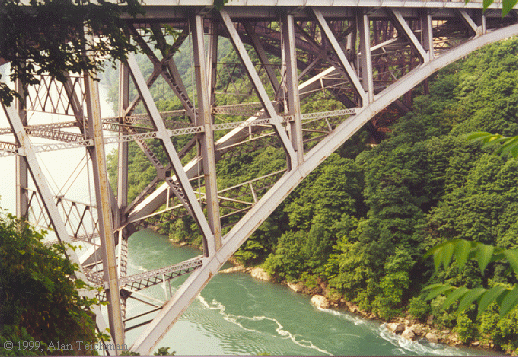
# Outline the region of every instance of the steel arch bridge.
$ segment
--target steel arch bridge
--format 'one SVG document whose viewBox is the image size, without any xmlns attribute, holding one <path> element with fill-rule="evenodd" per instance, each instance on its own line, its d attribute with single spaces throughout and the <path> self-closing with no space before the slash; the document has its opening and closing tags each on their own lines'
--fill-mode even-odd
<svg viewBox="0 0 520 357">
<path fill-rule="evenodd" d="M 133 55 L 119 67 L 119 111 L 115 117 L 101 117 L 97 82 L 88 76 L 69 76 L 65 84 L 43 75 L 39 84 L 29 91 L 25 108 L 19 102 L 4 108 L 10 127 L 0 128 L 0 156 L 16 156 L 17 216 L 29 218 L 34 224 L 52 227 L 61 242 L 86 242 L 90 252 L 81 259 L 70 249 L 67 256 L 81 267 L 77 277 L 104 291 L 99 297 L 108 301 L 108 323 L 113 343 L 124 345 L 125 331 L 147 325 L 130 350 L 149 355 L 174 323 L 219 269 L 296 186 L 316 167 L 376 115 L 392 104 L 406 111 L 410 92 L 438 70 L 487 44 L 518 35 L 516 9 L 503 19 L 497 4 L 482 13 L 482 1 L 465 1 L 343 0 L 231 0 L 221 12 L 213 8 L 211 0 L 146 0 L 146 15 L 127 19 L 128 31 L 154 68 L 146 78 Z M 127 246 L 129 236 L 150 219 L 164 219 L 165 215 L 175 218 L 189 216 L 198 225 L 204 248 L 201 256 L 169 266 L 133 275 L 127 274 Z M 95 189 L 95 202 L 80 202 L 53 192 L 38 157 L 45 152 L 74 148 L 86 152 Z M 216 164 L 220 159 L 247 150 L 257 152 L 269 145 L 285 154 L 287 164 L 278 170 L 229 187 L 219 185 Z M 128 194 L 128 155 L 130 142 L 135 142 L 156 170 L 156 177 L 131 201 Z M 178 69 L 174 54 L 185 41 L 190 41 L 196 93 L 190 95 Z M 142 292 L 146 289 L 186 274 L 190 275 L 169 300 L 159 303 Z M 161 112 L 150 90 L 161 77 L 169 93 L 178 99 L 180 110 Z M 302 104 L 313 101 L 323 92 L 329 93 L 341 102 L 345 108 L 333 111 L 302 112 Z M 117 192 L 112 191 L 106 174 L 105 147 L 108 143 L 119 145 Z M 225 39 L 233 44 L 238 63 L 219 63 L 218 44 Z M 138 299 L 152 307 L 147 316 L 126 316 L 127 299 Z M 28 114 L 53 113 L 51 122 L 44 117 L 35 124 L 28 125 Z M 99 331 L 104 331 L 107 325 L 99 309 L 94 310 Z M 159 143 L 167 160 L 160 160 L 149 147 Z M 161 45 L 161 55 L 150 47 L 150 34 Z M 38 145 L 30 140 L 35 137 L 49 139 L 50 143 Z M 239 89 L 230 81 L 240 77 L 244 84 Z M 173 38 L 165 36 L 165 28 L 176 30 Z M 136 114 L 139 103 L 143 105 L 144 113 Z M 29 189 L 29 176 L 37 190 Z M 177 137 L 185 138 L 179 147 Z"/>
</svg>

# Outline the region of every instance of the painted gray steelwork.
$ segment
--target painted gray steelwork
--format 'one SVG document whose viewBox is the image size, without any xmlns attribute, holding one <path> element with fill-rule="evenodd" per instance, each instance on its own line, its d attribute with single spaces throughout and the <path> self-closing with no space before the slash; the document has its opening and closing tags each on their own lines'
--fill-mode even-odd
<svg viewBox="0 0 520 357">
<path fill-rule="evenodd" d="M 314 168 L 363 126 L 391 104 L 406 112 L 410 91 L 437 70 L 486 44 L 517 34 L 516 13 L 503 19 L 497 4 L 483 14 L 480 2 L 443 1 L 333 0 L 231 0 L 222 12 L 216 11 L 209 0 L 148 0 L 145 5 L 146 16 L 127 20 L 128 31 L 154 67 L 146 79 L 132 54 L 120 70 L 118 116 L 101 119 L 96 84 L 90 77 L 70 77 L 63 86 L 52 78 L 44 77 L 40 86 L 28 91 L 27 108 L 16 107 L 4 108 L 11 127 L 0 129 L 0 156 L 17 155 L 17 215 L 31 217 L 32 206 L 40 205 L 39 217 L 51 224 L 61 242 L 88 242 L 89 252 L 80 261 L 71 250 L 68 256 L 82 266 L 78 276 L 93 285 L 105 287 L 103 298 L 109 301 L 109 321 L 113 340 L 122 345 L 125 331 L 145 326 L 131 349 L 142 354 L 150 354 L 172 325 L 219 269 L 282 201 Z M 126 271 L 129 236 L 149 220 L 156 220 L 165 215 L 173 219 L 190 215 L 199 228 L 203 243 L 203 256 L 129 277 Z M 93 173 L 96 202 L 83 203 L 56 195 L 51 191 L 37 159 L 38 152 L 84 147 Z M 268 146 L 286 154 L 286 166 L 229 187 L 219 187 L 216 163 L 223 158 L 248 150 L 254 152 Z M 131 202 L 128 193 L 128 156 L 130 142 L 135 142 L 158 173 Z M 175 63 L 174 54 L 187 41 L 191 48 L 195 95 L 188 92 Z M 160 112 L 149 88 L 161 77 L 168 89 L 180 102 L 179 110 Z M 111 143 L 119 144 L 117 195 L 112 193 L 106 177 L 104 146 Z M 316 93 L 327 92 L 344 104 L 344 108 L 333 111 L 302 112 L 302 103 L 315 100 Z M 167 282 L 185 273 L 191 275 L 166 302 L 146 295 L 146 288 Z M 219 63 L 218 42 L 229 39 L 241 63 Z M 48 112 L 66 119 L 28 125 L 24 118 L 26 113 Z M 126 301 L 130 298 L 150 306 L 149 312 L 126 317 Z M 249 78 L 249 86 L 230 88 L 230 79 L 222 80 L 225 75 Z M 159 142 L 167 162 L 161 161 L 152 149 L 151 141 Z M 27 169 L 35 183 L 39 197 L 27 189 Z M 32 145 L 30 136 L 52 140 L 52 144 Z M 162 49 L 161 54 L 152 50 L 148 35 L 152 35 Z M 173 42 L 162 32 L 165 26 L 178 32 Z M 101 332 L 106 325 L 97 307 L 95 314 Z M 184 147 L 176 147 L 177 136 L 189 136 Z M 139 94 L 130 99 L 131 79 Z M 134 113 L 139 103 L 144 103 L 145 114 Z M 187 153 L 194 158 L 183 166 L 181 161 Z M 231 121 L 225 115 L 242 117 Z M 242 95 L 256 93 L 257 99 Z"/>
</svg>

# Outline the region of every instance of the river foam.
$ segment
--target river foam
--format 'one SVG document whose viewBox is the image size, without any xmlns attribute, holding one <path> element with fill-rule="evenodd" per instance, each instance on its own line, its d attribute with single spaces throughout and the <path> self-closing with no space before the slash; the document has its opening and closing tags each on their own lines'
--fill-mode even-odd
<svg viewBox="0 0 520 357">
<path fill-rule="evenodd" d="M 364 325 L 375 332 L 379 334 L 380 337 L 395 347 L 395 355 L 429 355 L 452 356 L 466 356 L 475 355 L 474 351 L 464 351 L 460 348 L 456 348 L 441 344 L 435 344 L 423 339 L 417 341 L 413 341 L 406 339 L 400 335 L 395 334 L 389 331 L 386 327 L 386 323 L 380 324 L 363 318 L 350 313 L 343 312 L 330 309 L 322 309 L 318 308 L 320 311 L 343 318 L 356 325 Z"/>
<path fill-rule="evenodd" d="M 197 299 L 206 309 L 213 310 L 217 310 L 223 319 L 236 325 L 246 331 L 260 333 L 265 332 L 258 329 L 245 327 L 242 321 L 256 322 L 265 321 L 269 321 L 274 323 L 276 327 L 275 330 L 276 334 L 282 338 L 291 340 L 294 344 L 300 347 L 314 350 L 327 355 L 333 356 L 333 354 L 324 349 L 319 348 L 310 341 L 298 339 L 298 335 L 292 333 L 284 328 L 284 327 L 277 319 L 265 316 L 255 316 L 251 317 L 239 315 L 235 315 L 226 313 L 226 307 L 222 304 L 214 299 L 209 304 L 200 294 Z M 277 336 L 272 334 L 273 338 Z"/>
</svg>

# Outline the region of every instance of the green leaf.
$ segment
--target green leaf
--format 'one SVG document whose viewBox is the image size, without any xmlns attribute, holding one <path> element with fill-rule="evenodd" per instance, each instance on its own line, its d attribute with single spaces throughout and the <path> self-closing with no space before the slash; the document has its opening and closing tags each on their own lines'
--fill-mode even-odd
<svg viewBox="0 0 520 357">
<path fill-rule="evenodd" d="M 479 141 L 488 142 L 490 139 L 494 134 L 493 134 L 486 132 L 474 132 L 466 135 L 466 139 L 472 141 Z"/>
<path fill-rule="evenodd" d="M 443 250 L 442 252 L 444 268 L 447 268 L 449 265 L 452 259 L 454 253 L 456 242 L 457 241 L 450 241 L 450 244 L 447 244 Z"/>
<path fill-rule="evenodd" d="M 494 246 L 482 244 L 483 243 L 477 243 L 476 248 L 475 259 L 476 257 L 480 269 L 482 274 L 483 274 L 487 266 L 490 262 L 493 256 L 494 248 L 495 250 Z"/>
<path fill-rule="evenodd" d="M 502 253 L 510 265 L 515 274 L 518 275 L 517 269 L 518 267 L 518 249 L 511 249 L 509 250 L 504 250 Z"/>
<path fill-rule="evenodd" d="M 426 300 L 430 300 L 438 296 L 454 289 L 454 287 L 449 285 L 439 283 L 437 284 L 430 285 L 424 288 L 424 290 L 431 290 L 429 294 L 425 297 Z"/>
<path fill-rule="evenodd" d="M 469 257 L 472 248 L 473 248 L 474 244 L 472 244 L 472 242 L 465 240 L 461 239 L 456 242 L 455 257 L 456 261 L 459 268 L 462 269 L 466 263 Z"/>
<path fill-rule="evenodd" d="M 488 290 L 484 288 L 476 288 L 474 289 L 470 289 L 468 292 L 461 301 L 459 307 L 457 311 L 457 313 L 461 312 L 465 310 L 474 302 L 480 298 L 482 294 L 483 294 Z"/>
<path fill-rule="evenodd" d="M 483 3 L 483 10 L 485 10 L 492 4 L 494 0 L 484 0 Z"/>
<path fill-rule="evenodd" d="M 506 293 L 503 299 L 502 303 L 500 307 L 500 318 L 504 317 L 511 310 L 518 305 L 518 285 L 516 284 L 513 289 Z"/>
<path fill-rule="evenodd" d="M 459 287 L 449 294 L 443 304 L 442 308 L 445 309 L 449 308 L 455 301 L 460 299 L 470 290 L 465 287 Z"/>
<path fill-rule="evenodd" d="M 505 17 L 513 8 L 518 2 L 518 0 L 503 0 L 502 3 L 502 17 Z"/>
</svg>

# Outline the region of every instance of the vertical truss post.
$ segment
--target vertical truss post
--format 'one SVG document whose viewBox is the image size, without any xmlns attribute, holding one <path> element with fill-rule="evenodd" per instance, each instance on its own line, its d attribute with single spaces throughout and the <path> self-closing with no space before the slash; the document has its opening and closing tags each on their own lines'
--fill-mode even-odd
<svg viewBox="0 0 520 357">
<path fill-rule="evenodd" d="M 218 22 L 212 19 L 210 23 L 209 32 L 210 38 L 209 42 L 208 59 L 208 73 L 211 73 L 208 77 L 208 84 L 210 92 L 210 101 L 211 109 L 215 104 L 216 97 L 215 92 L 217 76 L 218 50 Z M 213 122 L 214 122 L 214 117 L 212 118 Z"/>
<path fill-rule="evenodd" d="M 421 37 L 421 43 L 427 54 L 429 59 L 433 61 L 434 57 L 433 31 L 432 16 L 428 10 L 423 10 L 420 16 L 422 34 Z"/>
<path fill-rule="evenodd" d="M 15 159 L 16 171 L 16 216 L 22 219 L 27 219 L 29 206 L 28 201 L 28 169 L 26 161 L 23 156 L 17 155 Z M 27 126 L 27 114 L 25 110 L 25 104 L 27 99 L 26 90 L 23 86 L 20 80 L 16 80 L 16 90 L 20 97 L 20 98 L 15 99 L 15 105 L 20 119 L 23 126 Z"/>
<path fill-rule="evenodd" d="M 288 114 L 293 116 L 294 120 L 290 122 L 290 136 L 295 152 L 296 150 L 298 164 L 303 163 L 304 153 L 303 138 L 302 131 L 301 112 L 298 87 L 298 73 L 296 56 L 295 37 L 294 15 L 288 14 L 284 16 L 282 23 L 283 49 L 284 58 L 286 66 L 286 78 Z"/>
<path fill-rule="evenodd" d="M 122 140 L 119 145 L 118 151 L 118 188 L 117 197 L 119 213 L 119 217 L 116 218 L 117 226 L 121 224 L 123 219 L 120 215 L 124 212 L 128 203 L 128 142 Z M 124 124 L 125 113 L 129 105 L 129 72 L 128 67 L 125 63 L 120 63 L 119 84 L 119 111 L 118 115 L 120 124 Z M 128 133 L 123 129 L 118 135 L 122 136 Z"/>
<path fill-rule="evenodd" d="M 482 13 L 477 16 L 476 21 L 475 21 L 477 25 L 481 30 L 481 34 L 483 35 L 486 34 L 487 29 L 486 18 L 484 11 L 482 11 Z"/>
<path fill-rule="evenodd" d="M 281 122 L 282 122 L 275 109 L 250 58 L 240 37 L 229 15 L 225 10 L 221 10 L 220 13 L 225 26 L 230 36 L 232 43 L 242 62 L 245 67 L 257 94 L 270 118 L 270 123 L 274 128 L 283 145 L 285 151 L 288 158 L 288 169 L 291 170 L 297 166 L 297 156 L 295 151 Z"/>
<path fill-rule="evenodd" d="M 89 135 L 93 138 L 94 142 L 93 169 L 94 167 L 94 183 L 96 190 L 96 197 L 98 213 L 98 221 L 101 239 L 101 244 L 103 253 L 104 279 L 108 284 L 106 290 L 108 301 L 109 322 L 112 337 L 116 345 L 117 355 L 121 352 L 117 346 L 123 346 L 124 342 L 124 329 L 120 301 L 120 290 L 117 269 L 114 235 L 112 225 L 113 224 L 109 191 L 109 187 L 106 166 L 99 97 L 97 82 L 87 73 L 85 77 L 86 96 L 87 100 L 88 126 Z"/>
<path fill-rule="evenodd" d="M 373 73 L 371 57 L 371 50 L 370 25 L 368 16 L 363 9 L 359 9 L 357 15 L 357 24 L 360 40 L 359 44 L 360 54 L 360 64 L 362 75 L 362 85 L 368 96 L 368 104 L 374 101 L 374 90 Z"/>
<path fill-rule="evenodd" d="M 198 140 L 200 144 L 206 191 L 206 203 L 209 225 L 214 237 L 214 248 L 217 252 L 221 247 L 221 228 L 218 202 L 215 160 L 215 151 L 213 127 L 213 118 L 211 104 L 211 96 L 208 90 L 213 87 L 208 80 L 214 79 L 212 73 L 207 71 L 207 64 L 204 47 L 204 37 L 203 16 L 199 15 L 195 15 L 192 19 L 193 50 L 198 106 L 198 114 L 196 117 L 196 125 L 204 126 L 204 132 L 199 134 Z M 214 42 L 211 46 L 216 51 L 216 45 Z M 215 252 L 210 251 L 208 255 L 212 256 Z"/>
</svg>

